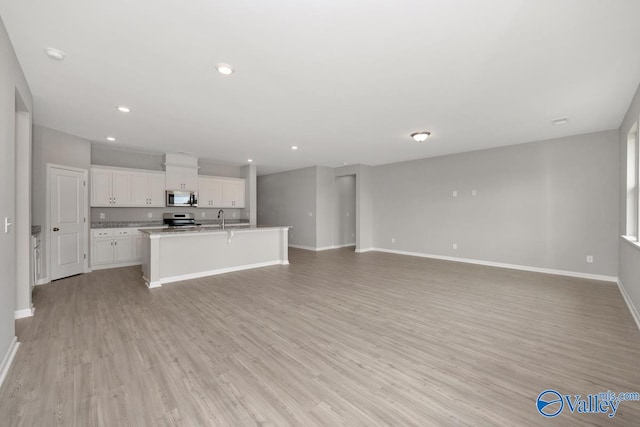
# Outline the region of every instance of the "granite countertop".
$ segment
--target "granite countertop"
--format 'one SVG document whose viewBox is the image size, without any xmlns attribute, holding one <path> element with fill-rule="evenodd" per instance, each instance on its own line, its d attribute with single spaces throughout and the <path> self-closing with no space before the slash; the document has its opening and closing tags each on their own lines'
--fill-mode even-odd
<svg viewBox="0 0 640 427">
<path fill-rule="evenodd" d="M 112 228 L 131 228 L 154 227 L 163 227 L 164 225 L 163 220 L 148 220 L 144 221 L 100 221 L 91 223 L 91 229 Z M 205 226 L 208 225 L 220 225 L 222 220 L 212 219 L 202 219 L 200 220 L 196 219 L 196 222 Z M 235 219 L 233 220 L 225 220 L 226 225 L 237 224 L 248 224 L 248 220 L 241 220 Z"/>
<path fill-rule="evenodd" d="M 194 227 L 172 228 L 154 228 L 139 230 L 143 233 L 151 235 L 162 235 L 166 236 L 171 235 L 213 233 L 225 233 L 231 231 L 255 231 L 260 230 L 292 228 L 288 226 L 280 226 L 258 225 L 258 226 L 246 224 L 241 225 L 236 223 L 235 225 L 231 224 L 226 224 L 231 226 L 224 229 L 216 225 L 210 226 Z"/>
<path fill-rule="evenodd" d="M 31 228 L 31 235 L 33 236 L 37 235 L 41 233 L 41 226 L 39 225 L 32 225 Z"/>
</svg>

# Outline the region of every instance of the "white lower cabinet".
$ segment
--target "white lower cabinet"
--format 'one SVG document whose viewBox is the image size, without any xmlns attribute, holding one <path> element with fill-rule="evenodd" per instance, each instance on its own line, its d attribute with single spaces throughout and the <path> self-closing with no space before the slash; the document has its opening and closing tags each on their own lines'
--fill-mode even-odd
<svg viewBox="0 0 640 427">
<path fill-rule="evenodd" d="M 136 228 L 123 228 L 121 229 L 93 229 L 91 237 L 91 265 L 92 269 L 112 268 L 121 266 L 141 264 L 142 258 L 142 235 Z"/>
</svg>

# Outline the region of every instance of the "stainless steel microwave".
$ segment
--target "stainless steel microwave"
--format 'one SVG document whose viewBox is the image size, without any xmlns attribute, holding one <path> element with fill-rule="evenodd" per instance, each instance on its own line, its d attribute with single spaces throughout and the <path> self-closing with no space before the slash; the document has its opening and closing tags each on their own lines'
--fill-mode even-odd
<svg viewBox="0 0 640 427">
<path fill-rule="evenodd" d="M 190 191 L 181 191 L 168 190 L 166 193 L 166 206 L 171 207 L 198 207 L 198 193 Z"/>
</svg>

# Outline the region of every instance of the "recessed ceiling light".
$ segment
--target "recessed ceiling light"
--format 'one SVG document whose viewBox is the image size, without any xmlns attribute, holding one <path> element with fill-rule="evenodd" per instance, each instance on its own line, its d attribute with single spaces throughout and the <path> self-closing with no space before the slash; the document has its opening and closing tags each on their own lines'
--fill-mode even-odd
<svg viewBox="0 0 640 427">
<path fill-rule="evenodd" d="M 291 150 L 297 150 L 298 148 L 298 146 L 291 146 Z"/>
<path fill-rule="evenodd" d="M 106 137 L 106 140 L 110 142 L 115 142 L 116 140 L 116 138 L 111 136 L 107 136 L 109 137 Z"/>
<path fill-rule="evenodd" d="M 250 163 L 254 161 L 251 159 L 246 160 Z"/>
<path fill-rule="evenodd" d="M 567 124 L 569 120 L 567 117 L 563 117 L 559 118 L 553 119 L 551 121 L 553 125 L 560 125 Z"/>
<path fill-rule="evenodd" d="M 425 131 L 421 131 L 423 132 L 416 132 L 411 134 L 411 136 L 415 141 L 420 142 L 424 142 L 431 134 L 432 133 Z"/>
<path fill-rule="evenodd" d="M 224 75 L 231 75 L 234 71 L 233 67 L 231 65 L 224 63 L 220 63 L 216 65 L 216 68 L 218 72 Z"/>
<path fill-rule="evenodd" d="M 49 48 L 49 47 L 44 49 L 48 57 L 54 60 L 60 61 L 64 60 L 66 54 L 62 51 L 54 48 Z"/>
<path fill-rule="evenodd" d="M 128 113 L 132 110 L 128 107 L 124 106 L 119 106 L 117 107 L 118 111 L 125 113 Z"/>
</svg>

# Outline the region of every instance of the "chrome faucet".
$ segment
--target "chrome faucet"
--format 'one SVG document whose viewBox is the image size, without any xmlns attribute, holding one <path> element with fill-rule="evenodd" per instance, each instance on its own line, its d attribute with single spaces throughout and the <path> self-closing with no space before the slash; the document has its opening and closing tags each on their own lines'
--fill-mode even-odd
<svg viewBox="0 0 640 427">
<path fill-rule="evenodd" d="M 224 230 L 225 226 L 225 223 L 224 210 L 220 209 L 218 213 L 218 219 L 220 219 L 222 215 L 222 227 Z"/>
</svg>

